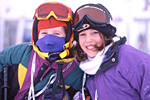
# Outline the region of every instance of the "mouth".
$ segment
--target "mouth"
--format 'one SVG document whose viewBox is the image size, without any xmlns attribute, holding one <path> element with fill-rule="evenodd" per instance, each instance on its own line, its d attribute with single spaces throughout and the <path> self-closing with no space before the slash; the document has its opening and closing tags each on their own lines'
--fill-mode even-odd
<svg viewBox="0 0 150 100">
<path fill-rule="evenodd" d="M 94 50 L 95 46 L 93 45 L 89 45 L 91 46 L 87 46 L 85 47 L 89 50 Z"/>
</svg>

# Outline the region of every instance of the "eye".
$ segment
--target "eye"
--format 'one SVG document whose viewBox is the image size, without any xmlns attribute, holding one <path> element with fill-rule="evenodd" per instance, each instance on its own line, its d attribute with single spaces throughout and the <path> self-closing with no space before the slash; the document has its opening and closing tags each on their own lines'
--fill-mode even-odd
<svg viewBox="0 0 150 100">
<path fill-rule="evenodd" d="M 91 33 L 93 34 L 99 34 L 99 32 L 98 31 L 94 31 L 94 32 Z"/>
<path fill-rule="evenodd" d="M 46 32 L 42 32 L 41 34 L 45 35 L 49 33 Z"/>
<path fill-rule="evenodd" d="M 64 33 L 62 30 L 56 30 L 51 33 L 51 34 L 55 36 L 62 37 L 66 37 L 65 31 Z"/>
<path fill-rule="evenodd" d="M 60 35 L 60 33 L 58 32 L 56 32 L 52 34 L 56 35 Z"/>
<path fill-rule="evenodd" d="M 85 33 L 80 33 L 79 36 L 85 36 Z"/>
</svg>

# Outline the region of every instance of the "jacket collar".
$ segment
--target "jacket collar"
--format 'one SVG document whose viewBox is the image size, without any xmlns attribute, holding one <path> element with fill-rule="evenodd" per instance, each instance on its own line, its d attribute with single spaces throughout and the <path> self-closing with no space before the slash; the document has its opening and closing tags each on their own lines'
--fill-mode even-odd
<svg viewBox="0 0 150 100">
<path fill-rule="evenodd" d="M 97 72 L 101 71 L 105 71 L 111 67 L 112 67 L 112 65 L 116 64 L 118 61 L 118 55 L 117 51 L 118 47 L 126 42 L 126 37 L 122 37 L 124 38 L 120 38 L 120 40 L 116 41 L 113 47 L 112 47 L 107 51 L 105 55 L 106 55 L 105 58 L 104 62 L 103 62 L 99 68 L 99 71 Z"/>
</svg>

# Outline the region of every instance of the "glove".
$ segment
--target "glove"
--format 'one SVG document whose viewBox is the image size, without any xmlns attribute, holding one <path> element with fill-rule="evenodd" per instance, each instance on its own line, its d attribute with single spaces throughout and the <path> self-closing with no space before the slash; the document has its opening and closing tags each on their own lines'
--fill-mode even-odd
<svg viewBox="0 0 150 100">
<path fill-rule="evenodd" d="M 71 100 L 69 94 L 68 95 L 67 90 L 65 95 L 63 98 L 63 88 L 59 86 L 58 86 L 55 91 L 56 91 L 55 94 L 54 100 Z M 53 84 L 49 84 L 48 89 L 47 89 L 44 91 L 43 100 L 53 100 L 51 99 L 52 97 L 52 92 L 53 94 L 52 88 L 53 90 Z"/>
</svg>

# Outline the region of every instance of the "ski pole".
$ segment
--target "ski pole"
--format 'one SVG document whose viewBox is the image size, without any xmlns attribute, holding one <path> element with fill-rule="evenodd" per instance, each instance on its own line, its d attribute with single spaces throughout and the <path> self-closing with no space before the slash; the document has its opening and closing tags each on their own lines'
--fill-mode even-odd
<svg viewBox="0 0 150 100">
<path fill-rule="evenodd" d="M 8 75 L 8 67 L 10 66 L 6 65 L 3 65 L 3 71 L 4 77 L 3 75 L 4 86 L 3 84 L 4 92 L 4 100 L 7 100 L 7 90 L 9 87 L 7 83 Z"/>
</svg>

